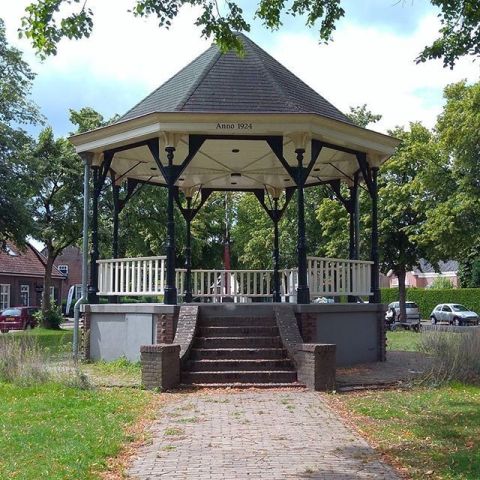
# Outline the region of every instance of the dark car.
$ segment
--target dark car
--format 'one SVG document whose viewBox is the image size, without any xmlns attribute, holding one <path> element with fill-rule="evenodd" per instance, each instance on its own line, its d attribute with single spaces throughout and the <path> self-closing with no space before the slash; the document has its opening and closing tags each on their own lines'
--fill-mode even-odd
<svg viewBox="0 0 480 480">
<path fill-rule="evenodd" d="M 34 328 L 37 324 L 37 322 L 33 315 L 39 310 L 39 307 L 27 306 L 23 306 L 19 307 L 10 307 L 0 313 L 0 330 L 2 333 L 6 333 L 10 330 L 24 330 L 30 328 Z"/>
</svg>

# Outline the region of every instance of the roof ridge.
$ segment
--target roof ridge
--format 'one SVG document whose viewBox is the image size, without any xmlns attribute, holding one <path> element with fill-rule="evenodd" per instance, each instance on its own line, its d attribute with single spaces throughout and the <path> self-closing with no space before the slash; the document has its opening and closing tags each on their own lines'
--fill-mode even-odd
<svg viewBox="0 0 480 480">
<path fill-rule="evenodd" d="M 239 33 L 243 37 L 262 53 L 275 63 L 281 66 L 288 74 L 292 76 L 304 86 L 312 93 L 321 97 L 324 101 L 338 112 L 345 118 L 344 122 L 352 124 L 348 117 L 334 105 L 322 95 L 315 90 L 298 76 L 256 43 L 243 33 Z M 261 62 L 264 69 L 268 71 L 270 77 L 282 92 L 290 99 L 288 94 L 275 80 L 269 70 L 266 66 L 264 62 Z M 297 111 L 302 111 L 296 103 L 293 105 Z"/>
<path fill-rule="evenodd" d="M 193 59 L 186 65 L 183 68 L 176 72 L 164 82 L 149 94 L 138 102 L 120 117 L 115 123 L 122 121 L 122 119 L 135 109 L 139 105 L 144 102 L 151 97 L 162 88 L 169 83 L 178 76 L 200 58 L 207 54 L 212 48 L 215 48 L 215 45 L 212 44 L 211 46 Z"/>
<path fill-rule="evenodd" d="M 270 79 L 275 89 L 280 93 L 282 97 L 287 97 L 287 104 L 291 107 L 298 111 L 299 111 L 298 105 L 292 103 L 288 95 L 285 95 L 286 92 L 284 90 L 278 83 L 275 79 L 272 74 L 263 61 L 262 62 L 260 58 L 260 63 L 262 68 Z M 252 40 L 248 37 L 242 33 L 239 33 L 244 39 L 252 44 L 254 49 L 258 49 L 261 52 L 265 52 L 269 57 L 273 59 L 267 52 L 260 47 Z M 280 62 L 276 61 L 280 64 L 281 66 Z"/>
<path fill-rule="evenodd" d="M 182 99 L 174 110 L 181 111 L 188 101 L 193 95 L 200 85 L 203 80 L 210 71 L 219 60 L 222 57 L 222 53 L 215 44 L 212 44 L 210 48 L 207 51 L 211 48 L 216 48 L 218 49 L 217 53 L 216 53 L 202 72 L 195 81 L 191 87 L 186 93 L 183 99 Z"/>
</svg>

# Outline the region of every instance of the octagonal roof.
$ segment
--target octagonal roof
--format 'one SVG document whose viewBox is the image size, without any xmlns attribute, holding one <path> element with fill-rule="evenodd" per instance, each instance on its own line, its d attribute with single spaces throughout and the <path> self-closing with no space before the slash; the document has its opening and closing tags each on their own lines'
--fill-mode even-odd
<svg viewBox="0 0 480 480">
<path fill-rule="evenodd" d="M 345 115 L 271 56 L 243 34 L 238 34 L 244 47 L 244 54 L 241 58 L 236 52 L 222 53 L 218 46 L 214 44 L 202 54 L 122 116 L 119 121 L 127 120 L 155 112 L 197 112 L 240 113 L 311 113 L 324 116 L 347 123 L 352 123 Z"/>
<path fill-rule="evenodd" d="M 399 141 L 389 136 L 353 125 L 345 115 L 244 35 L 239 35 L 245 47 L 245 56 L 239 56 L 236 52 L 223 53 L 214 45 L 131 109 L 113 124 L 71 137 L 77 151 L 94 153 L 93 165 L 103 163 L 105 151 L 115 152 L 109 168 L 118 182 L 128 179 L 162 185 L 166 183 L 161 170 L 152 153 L 152 148 L 158 152 L 161 162 L 165 165 L 165 146 L 172 145 L 176 147 L 174 164 L 181 165 L 186 158 L 190 159 L 177 181 L 177 186 L 184 188 L 198 187 L 215 189 L 246 190 L 269 188 L 282 189 L 295 185 L 289 167 L 296 166 L 296 151 L 299 139 L 303 139 L 306 165 L 312 158 L 312 141 L 316 141 L 315 157 L 320 143 L 321 148 L 305 184 L 312 185 L 337 180 L 350 182 L 358 169 L 357 152 L 365 154 L 370 166 L 379 166 L 393 153 Z M 191 145 L 200 138 L 204 139 L 192 155 Z M 278 152 L 273 151 L 269 142 L 274 137 Z M 279 149 L 283 158 L 279 162 L 278 153 Z"/>
</svg>

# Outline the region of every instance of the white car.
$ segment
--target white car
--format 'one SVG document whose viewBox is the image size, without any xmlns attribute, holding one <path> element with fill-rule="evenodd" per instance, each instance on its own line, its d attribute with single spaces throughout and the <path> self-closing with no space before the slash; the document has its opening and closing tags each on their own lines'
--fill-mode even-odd
<svg viewBox="0 0 480 480">
<path fill-rule="evenodd" d="M 440 304 L 435 307 L 430 316 L 432 325 L 438 322 L 447 322 L 451 325 L 455 325 L 459 326 L 466 325 L 479 325 L 479 316 L 474 312 L 469 310 L 461 304 Z"/>
</svg>

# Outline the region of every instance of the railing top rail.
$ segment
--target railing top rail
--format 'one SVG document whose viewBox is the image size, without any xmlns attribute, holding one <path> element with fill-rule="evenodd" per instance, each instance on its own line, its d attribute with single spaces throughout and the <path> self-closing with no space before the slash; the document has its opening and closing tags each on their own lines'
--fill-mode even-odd
<svg viewBox="0 0 480 480">
<path fill-rule="evenodd" d="M 129 261 L 160 260 L 166 260 L 166 256 L 152 256 L 150 257 L 135 257 L 123 258 L 109 259 L 105 259 L 97 260 L 97 263 L 107 263 L 122 262 Z"/>
<path fill-rule="evenodd" d="M 261 270 L 252 270 L 232 269 L 228 270 L 222 269 L 192 269 L 192 272 L 207 272 L 214 273 L 216 272 L 224 274 L 225 273 L 273 273 L 273 270 L 267 270 L 269 269 Z M 177 271 L 187 271 L 184 269 L 177 269 Z"/>
<path fill-rule="evenodd" d="M 329 261 L 347 263 L 368 264 L 370 265 L 373 264 L 373 261 L 361 260 L 340 259 L 336 258 L 316 257 L 309 256 L 308 255 L 307 260 L 324 261 Z"/>
</svg>

